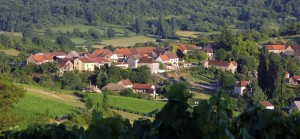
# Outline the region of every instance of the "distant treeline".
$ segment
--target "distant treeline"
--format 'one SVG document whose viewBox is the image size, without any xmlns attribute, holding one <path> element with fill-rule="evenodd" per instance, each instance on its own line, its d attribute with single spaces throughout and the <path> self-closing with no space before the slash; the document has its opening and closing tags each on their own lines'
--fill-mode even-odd
<svg viewBox="0 0 300 139">
<path fill-rule="evenodd" d="M 10 0 L 0 2 L 0 29 L 8 31 L 22 31 L 23 28 L 31 27 L 36 28 L 47 27 L 55 25 L 81 24 L 94 25 L 110 24 L 123 25 L 130 25 L 135 24 L 137 17 L 143 17 L 147 22 L 146 27 L 151 28 L 159 27 L 157 21 L 160 15 L 164 15 L 169 20 L 167 23 L 172 27 L 170 17 L 176 17 L 178 27 L 183 30 L 207 31 L 214 30 L 219 30 L 220 26 L 229 25 L 234 25 L 239 28 L 244 29 L 253 29 L 262 30 L 271 26 L 272 21 L 278 24 L 284 24 L 299 21 L 300 15 L 300 0 L 228 0 L 224 1 L 216 0 L 209 1 L 205 0 L 190 0 L 186 1 L 178 0 L 166 0 L 162 1 L 152 0 L 117 0 L 113 1 L 109 0 L 66 0 L 62 1 L 56 0 Z"/>
</svg>

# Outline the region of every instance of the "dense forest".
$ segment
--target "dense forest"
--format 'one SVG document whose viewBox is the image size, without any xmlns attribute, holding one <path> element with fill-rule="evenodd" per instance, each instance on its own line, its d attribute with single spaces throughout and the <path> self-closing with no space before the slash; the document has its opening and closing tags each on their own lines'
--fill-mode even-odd
<svg viewBox="0 0 300 139">
<path fill-rule="evenodd" d="M 158 19 L 159 15 L 164 15 L 169 20 L 171 16 L 177 19 L 179 28 L 183 30 L 191 30 L 202 31 L 219 30 L 220 26 L 229 25 L 235 25 L 235 27 L 243 29 L 252 29 L 263 30 L 273 24 L 286 24 L 300 20 L 300 1 L 296 0 L 228 0 L 224 1 L 218 0 L 190 0 L 186 1 L 176 0 L 163 0 L 165 1 L 152 0 L 67 0 L 62 1 L 58 0 L 10 0 L 10 1 L 0 1 L 0 29 L 8 31 L 22 31 L 22 28 L 26 28 L 30 27 L 37 28 L 58 25 L 78 24 L 99 25 L 107 24 L 126 25 L 134 24 L 137 18 L 141 17 L 145 18 L 148 27 L 156 26 L 153 21 Z"/>
</svg>

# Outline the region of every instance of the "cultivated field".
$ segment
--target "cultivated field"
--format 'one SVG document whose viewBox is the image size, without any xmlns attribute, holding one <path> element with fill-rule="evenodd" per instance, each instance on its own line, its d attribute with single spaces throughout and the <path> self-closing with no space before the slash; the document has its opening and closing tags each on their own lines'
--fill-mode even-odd
<svg viewBox="0 0 300 139">
<path fill-rule="evenodd" d="M 164 102 L 152 101 L 141 99 L 126 97 L 109 95 L 108 100 L 109 105 L 112 107 L 123 109 L 130 111 L 135 112 L 146 114 L 154 114 L 159 111 L 160 111 L 162 107 L 167 103 Z M 102 94 L 88 94 L 88 97 L 92 99 L 94 103 L 98 102 L 101 103 L 102 101 Z"/>
<path fill-rule="evenodd" d="M 21 119 L 22 123 L 22 126 L 26 127 L 26 126 L 30 125 L 39 120 L 42 120 L 39 118 L 42 118 L 48 120 L 53 119 L 56 117 L 60 117 L 76 112 L 77 108 L 73 105 L 56 98 L 55 97 L 31 92 L 27 92 L 24 98 L 21 99 L 18 103 L 14 105 L 14 109 L 13 109 L 16 116 Z"/>
<path fill-rule="evenodd" d="M 177 35 L 181 37 L 190 38 L 190 37 L 193 38 L 197 38 L 197 37 L 200 32 L 190 31 L 177 31 L 176 34 Z"/>
</svg>

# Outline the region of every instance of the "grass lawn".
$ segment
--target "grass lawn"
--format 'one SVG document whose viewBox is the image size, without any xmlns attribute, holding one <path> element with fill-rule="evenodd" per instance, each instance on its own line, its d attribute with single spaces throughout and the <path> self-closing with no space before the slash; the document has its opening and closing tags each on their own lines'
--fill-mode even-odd
<svg viewBox="0 0 300 139">
<path fill-rule="evenodd" d="M 94 26 L 82 25 L 67 25 L 63 26 L 54 26 L 49 28 L 54 32 L 60 32 L 65 33 L 69 31 L 70 32 L 74 31 L 72 30 L 76 28 L 80 29 L 81 32 L 85 32 L 89 30 L 90 29 L 95 29 L 101 32 L 102 34 L 103 30 L 98 28 Z M 35 30 L 38 32 L 42 32 L 41 33 L 45 32 L 46 28 L 44 29 Z"/>
<path fill-rule="evenodd" d="M 71 38 L 71 41 L 75 42 L 74 43 L 78 45 L 78 44 L 82 44 L 86 42 L 86 40 L 82 38 Z"/>
<path fill-rule="evenodd" d="M 22 125 L 21 127 L 25 126 L 25 127 L 35 122 L 35 118 L 39 118 L 40 115 L 44 118 L 48 119 L 52 119 L 56 117 L 61 117 L 66 115 L 72 113 L 76 112 L 77 108 L 74 106 L 50 96 L 40 95 L 35 93 L 27 92 L 24 98 L 21 99 L 18 103 L 14 105 L 14 109 L 13 109 L 16 116 L 19 117 L 22 121 Z"/>
<path fill-rule="evenodd" d="M 163 102 L 153 101 L 141 99 L 126 97 L 109 95 L 108 100 L 109 105 L 113 107 L 124 109 L 129 111 L 142 113 L 147 114 L 154 114 L 159 111 L 161 110 L 161 108 L 167 103 Z M 97 102 L 101 103 L 102 101 L 102 94 L 88 94 L 88 97 L 92 99 L 94 103 L 98 103 Z"/>
<path fill-rule="evenodd" d="M 19 37 L 23 37 L 21 32 L 12 32 L 0 31 L 0 34 L 9 35 Z"/>
<path fill-rule="evenodd" d="M 192 95 L 193 93 L 193 98 L 196 99 L 205 100 L 210 98 L 215 92 L 210 90 L 204 89 L 199 89 L 201 88 L 197 89 L 191 89 Z"/>
<path fill-rule="evenodd" d="M 177 31 L 176 34 L 177 35 L 181 37 L 189 38 L 189 37 L 193 38 L 197 38 L 199 33 L 201 32 L 189 31 Z"/>
<path fill-rule="evenodd" d="M 141 43 L 150 42 L 148 41 L 156 42 L 156 39 L 154 38 L 149 37 L 145 36 L 131 36 L 133 37 L 113 38 L 115 39 L 104 40 L 100 43 L 103 45 L 93 45 L 93 47 L 98 48 L 104 47 L 106 45 L 120 46 L 125 47 L 132 45 L 135 45 L 137 43 Z"/>
<path fill-rule="evenodd" d="M 5 50 L 0 50 L 0 52 L 4 52 L 9 55 L 16 56 L 18 56 L 20 52 L 14 49 L 7 49 Z"/>
</svg>

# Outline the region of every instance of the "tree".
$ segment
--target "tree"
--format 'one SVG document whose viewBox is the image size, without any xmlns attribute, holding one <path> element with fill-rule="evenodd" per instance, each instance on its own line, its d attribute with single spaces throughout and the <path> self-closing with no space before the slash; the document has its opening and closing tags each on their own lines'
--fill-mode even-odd
<svg viewBox="0 0 300 139">
<path fill-rule="evenodd" d="M 206 60 L 208 57 L 206 53 L 202 51 L 199 51 L 196 56 L 199 61 Z"/>
<path fill-rule="evenodd" d="M 75 44 L 69 39 L 71 38 L 66 37 L 68 36 L 62 35 L 56 38 L 56 43 L 61 46 L 65 46 L 71 49 L 74 48 L 75 48 Z"/>
<path fill-rule="evenodd" d="M 76 72 L 72 71 L 68 71 L 70 72 L 65 72 L 62 77 L 61 81 L 62 89 L 66 89 L 69 90 L 67 89 L 74 90 L 81 90 L 83 86 L 82 85 L 81 79 L 80 78 Z"/>
<path fill-rule="evenodd" d="M 253 81 L 249 84 L 247 85 L 245 91 L 244 89 L 243 96 L 244 100 L 248 103 L 248 106 L 253 106 L 255 104 L 261 102 L 259 101 L 267 100 L 267 97 L 260 87 L 258 85 L 257 81 L 253 80 L 255 81 Z"/>
<path fill-rule="evenodd" d="M 91 37 L 97 40 L 99 40 L 101 36 L 101 34 L 98 30 L 94 29 L 89 29 L 88 32 Z"/>
<path fill-rule="evenodd" d="M 120 94 L 121 96 L 134 97 L 134 93 L 132 89 L 128 88 L 125 89 L 120 92 Z"/>
<path fill-rule="evenodd" d="M 175 17 L 171 17 L 171 35 L 175 36 L 176 35 L 177 27 L 177 19 Z"/>
<path fill-rule="evenodd" d="M 257 70 L 259 63 L 257 59 L 255 57 L 251 56 L 240 56 L 237 61 L 238 65 L 238 70 L 239 72 L 244 74 L 247 75 L 249 71 L 253 71 Z"/>
<path fill-rule="evenodd" d="M 107 83 L 108 78 L 107 73 L 102 71 L 100 71 L 97 76 L 96 81 L 98 86 L 102 87 L 106 85 L 107 85 L 108 81 Z"/>
<path fill-rule="evenodd" d="M 219 38 L 218 42 L 221 47 L 222 48 L 226 50 L 232 50 L 232 46 L 231 48 L 232 44 L 236 43 L 235 42 L 235 38 L 231 30 L 226 27 L 225 27 L 221 30 L 221 34 Z"/>
<path fill-rule="evenodd" d="M 235 85 L 236 84 L 236 80 L 234 76 L 230 74 L 222 74 L 220 81 L 222 85 L 222 87 L 231 87 Z"/>
<path fill-rule="evenodd" d="M 108 92 L 109 91 L 105 90 L 103 92 L 102 107 L 104 111 L 108 111 L 109 106 L 108 101 Z"/>
<path fill-rule="evenodd" d="M 221 60 L 225 60 L 226 56 L 226 52 L 223 48 L 219 48 L 221 49 L 218 49 L 216 55 L 216 59 Z"/>
<path fill-rule="evenodd" d="M 46 29 L 44 34 L 49 37 L 53 37 L 54 36 L 54 32 L 49 28 L 47 29 Z"/>
<path fill-rule="evenodd" d="M 136 17 L 135 26 L 135 30 L 136 34 L 143 34 L 144 32 L 145 27 L 145 23 L 144 20 L 142 16 L 141 16 L 137 18 Z"/>
<path fill-rule="evenodd" d="M 116 33 L 112 28 L 108 28 L 107 32 L 107 36 L 110 38 L 113 38 L 114 37 Z"/>
<path fill-rule="evenodd" d="M 24 96 L 25 92 L 26 91 L 22 88 L 13 84 L 13 83 L 7 75 L 0 74 L 0 116 L 0 132 L 9 127 L 13 126 L 16 122 L 16 118 L 13 113 L 12 109 L 14 104 Z"/>
</svg>

